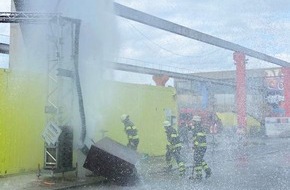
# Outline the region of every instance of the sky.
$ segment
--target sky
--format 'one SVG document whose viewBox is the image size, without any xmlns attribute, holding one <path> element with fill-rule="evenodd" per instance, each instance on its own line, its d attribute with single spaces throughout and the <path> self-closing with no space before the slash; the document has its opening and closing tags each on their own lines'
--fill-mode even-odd
<svg viewBox="0 0 290 190">
<path fill-rule="evenodd" d="M 290 51 L 288 47 L 290 43 L 290 1 L 280 0 L 245 0 L 241 1 L 233 0 L 204 0 L 200 1 L 194 0 L 161 0 L 157 1 L 147 0 L 115 0 L 115 2 L 190 28 L 243 46 L 281 59 L 286 61 L 290 61 Z M 233 52 L 157 29 L 119 17 L 117 17 L 119 40 L 119 53 L 114 55 L 114 59 L 120 62 L 179 72 L 206 72 L 211 71 L 234 70 L 235 66 L 232 57 Z M 269 67 L 276 66 L 247 56 L 248 60 L 247 69 Z M 137 83 L 144 80 L 144 75 L 135 74 L 131 74 L 129 78 L 126 73 L 116 72 L 115 77 L 121 80 L 132 79 Z M 0 11 L 10 11 L 10 0 L 0 0 Z M 0 35 L 10 35 L 7 25 L 0 24 Z M 147 76 L 148 83 L 152 84 L 151 76 Z M 1 36 L 1 41 L 6 37 Z"/>
<path fill-rule="evenodd" d="M 290 36 L 289 32 L 290 26 L 290 2 L 283 0 L 274 1 L 266 0 L 245 0 L 241 1 L 233 0 L 221 0 L 217 1 L 211 0 L 196 1 L 192 0 L 161 0 L 152 2 L 148 0 L 136 1 L 138 0 L 115 0 L 119 3 L 190 28 L 249 48 L 290 62 L 290 54 L 288 46 L 290 41 Z M 118 18 L 122 42 L 120 50 L 120 56 L 154 64 L 158 64 L 167 65 L 178 71 L 182 68 L 190 69 L 194 72 L 224 70 L 233 70 L 235 67 L 232 57 L 232 52 L 183 37 L 128 20 L 122 18 Z M 254 68 L 268 66 L 270 65 L 266 63 L 249 57 L 247 68 Z"/>
</svg>

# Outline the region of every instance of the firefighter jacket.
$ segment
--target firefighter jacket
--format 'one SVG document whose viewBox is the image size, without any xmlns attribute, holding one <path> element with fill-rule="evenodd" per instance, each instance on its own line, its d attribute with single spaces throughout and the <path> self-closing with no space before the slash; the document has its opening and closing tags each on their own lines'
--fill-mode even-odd
<svg viewBox="0 0 290 190">
<path fill-rule="evenodd" d="M 129 120 L 125 122 L 124 123 L 125 128 L 124 129 L 127 135 L 129 141 L 131 140 L 135 140 L 139 139 L 138 133 L 137 129 L 132 121 Z"/>
<path fill-rule="evenodd" d="M 192 131 L 193 135 L 193 147 L 194 149 L 199 148 L 203 148 L 201 147 L 205 148 L 207 147 L 206 134 L 201 125 L 199 124 L 195 125 Z"/>
<path fill-rule="evenodd" d="M 172 151 L 179 150 L 180 150 L 182 145 L 181 144 L 179 136 L 177 133 L 177 132 L 174 128 L 170 126 L 171 127 L 166 128 L 166 132 L 168 144 L 167 145 L 167 149 Z"/>
</svg>

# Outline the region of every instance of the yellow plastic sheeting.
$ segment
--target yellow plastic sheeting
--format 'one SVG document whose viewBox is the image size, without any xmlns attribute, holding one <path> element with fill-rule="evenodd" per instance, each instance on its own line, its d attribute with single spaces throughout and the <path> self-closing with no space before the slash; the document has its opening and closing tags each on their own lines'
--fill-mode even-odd
<svg viewBox="0 0 290 190">
<path fill-rule="evenodd" d="M 100 130 L 104 130 L 108 131 L 105 135 L 120 142 L 125 145 L 127 144 L 127 137 L 124 130 L 124 126 L 120 119 L 121 114 L 129 114 L 131 119 L 137 128 L 140 139 L 138 150 L 139 152 L 151 155 L 165 155 L 166 137 L 162 124 L 165 119 L 165 109 L 171 109 L 173 115 L 177 116 L 177 107 L 174 94 L 175 90 L 174 88 L 150 86 L 146 85 L 139 85 L 120 83 L 111 83 L 111 93 L 114 94 L 113 98 L 108 97 L 103 110 L 105 114 L 101 128 L 98 129 L 97 139 L 101 139 Z"/>
<path fill-rule="evenodd" d="M 230 112 L 226 112 L 222 113 L 217 113 L 218 117 L 222 120 L 223 126 L 228 127 L 237 126 L 237 117 L 236 113 Z M 247 124 L 248 128 L 251 127 L 256 126 L 254 127 L 260 126 L 260 123 L 254 118 L 250 116 L 247 116 Z"/>
<path fill-rule="evenodd" d="M 18 74 L 15 72 L 6 72 L 0 70 L 0 128 L 0 175 L 19 173 L 37 169 L 38 163 L 43 164 L 43 141 L 41 137 L 41 134 L 44 128 L 44 121 L 45 87 L 43 76 L 30 76 Z"/>
</svg>

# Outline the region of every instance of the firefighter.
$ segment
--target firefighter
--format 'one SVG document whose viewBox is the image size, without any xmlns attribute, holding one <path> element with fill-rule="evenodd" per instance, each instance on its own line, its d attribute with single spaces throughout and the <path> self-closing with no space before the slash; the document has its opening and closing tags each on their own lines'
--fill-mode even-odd
<svg viewBox="0 0 290 190">
<path fill-rule="evenodd" d="M 181 139 L 182 144 L 186 145 L 187 148 L 189 148 L 189 144 L 188 131 L 189 133 L 188 127 L 185 122 L 181 122 L 181 123 L 178 128 L 178 133 Z"/>
<path fill-rule="evenodd" d="M 192 132 L 193 134 L 193 141 L 194 157 L 194 161 L 195 163 L 193 169 L 193 174 L 191 178 L 192 179 L 199 181 L 202 179 L 202 175 L 203 169 L 205 172 L 205 178 L 209 178 L 210 177 L 212 173 L 211 170 L 207 164 L 204 159 L 204 155 L 205 155 L 207 149 L 206 134 L 202 126 L 201 125 L 201 117 L 199 116 L 193 116 L 192 120 L 193 122 Z M 194 175 L 195 173 L 195 177 Z"/>
<path fill-rule="evenodd" d="M 166 170 L 169 171 L 172 169 L 172 158 L 173 156 L 178 165 L 179 170 L 179 174 L 180 176 L 184 176 L 185 174 L 185 165 L 181 158 L 180 152 L 182 147 L 179 137 L 176 130 L 174 129 L 169 121 L 164 121 L 163 124 L 167 136 L 167 140 L 168 142 L 166 146 L 166 160 L 167 166 Z"/>
<path fill-rule="evenodd" d="M 127 135 L 128 141 L 127 147 L 128 147 L 134 150 L 138 150 L 137 149 L 139 142 L 139 138 L 137 129 L 132 121 L 130 121 L 129 116 L 130 115 L 124 114 L 121 117 L 121 121 L 122 121 L 124 125 L 124 129 Z"/>
</svg>

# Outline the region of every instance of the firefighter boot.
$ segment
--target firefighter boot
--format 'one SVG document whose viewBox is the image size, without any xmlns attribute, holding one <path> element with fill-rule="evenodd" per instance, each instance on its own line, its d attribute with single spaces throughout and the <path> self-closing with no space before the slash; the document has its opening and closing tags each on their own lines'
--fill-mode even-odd
<svg viewBox="0 0 290 190">
<path fill-rule="evenodd" d="M 212 174 L 211 170 L 212 169 L 208 168 L 205 170 L 206 175 L 205 178 L 208 179 Z"/>
<path fill-rule="evenodd" d="M 182 170 L 179 172 L 179 176 L 182 177 L 186 176 L 185 175 L 185 170 L 186 169 Z"/>
<path fill-rule="evenodd" d="M 202 175 L 198 175 L 194 176 L 191 176 L 189 179 L 193 181 L 194 183 L 198 183 L 202 181 Z"/>
<path fill-rule="evenodd" d="M 165 167 L 165 172 L 168 173 L 172 171 L 172 165 L 168 165 L 170 166 Z"/>
<path fill-rule="evenodd" d="M 185 164 L 183 162 L 179 162 L 181 163 L 178 163 L 179 171 L 179 176 L 181 176 L 181 177 L 185 176 L 185 169 L 186 171 Z"/>
<path fill-rule="evenodd" d="M 196 173 L 193 168 L 192 175 L 188 178 L 191 180 L 195 183 L 201 182 L 202 178 L 202 175 L 199 171 L 198 174 L 194 174 Z"/>
<path fill-rule="evenodd" d="M 193 168 L 192 175 L 188 178 L 191 180 L 195 179 L 194 178 L 195 172 L 194 174 L 194 170 Z"/>
</svg>

